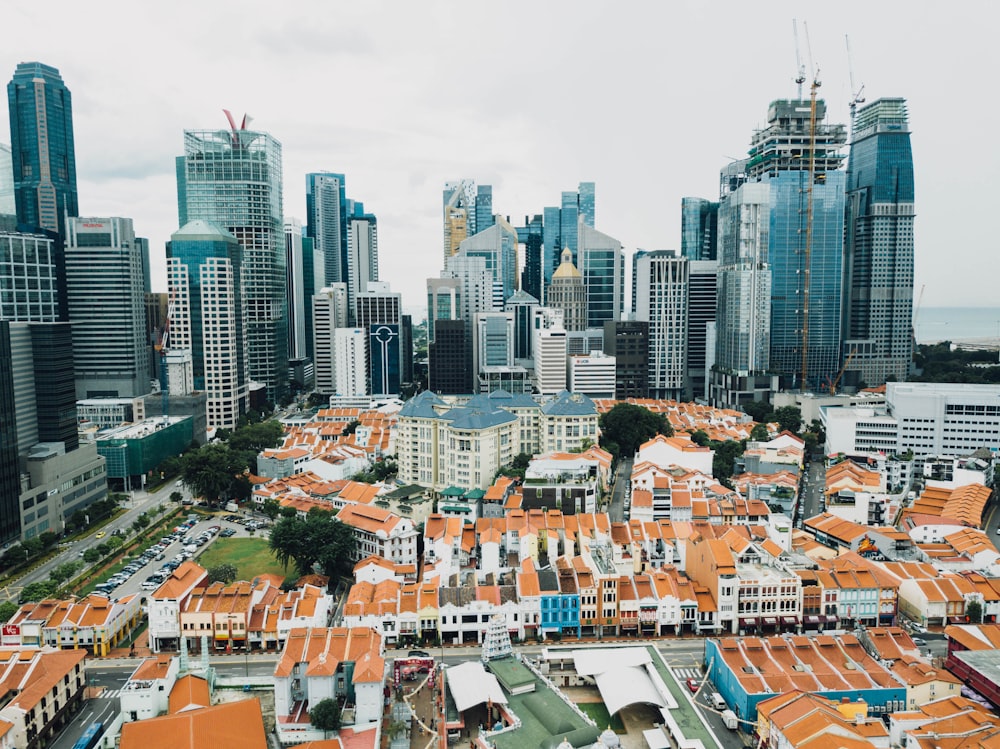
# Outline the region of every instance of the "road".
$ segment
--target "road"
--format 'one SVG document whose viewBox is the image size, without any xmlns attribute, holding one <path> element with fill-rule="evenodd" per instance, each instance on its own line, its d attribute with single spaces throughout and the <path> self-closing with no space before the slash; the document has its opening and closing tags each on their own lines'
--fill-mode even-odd
<svg viewBox="0 0 1000 749">
<path fill-rule="evenodd" d="M 624 505 L 626 488 L 630 481 L 633 459 L 629 457 L 620 459 L 617 466 L 614 482 L 612 486 L 610 503 L 608 510 L 609 517 L 611 522 L 623 522 L 625 517 Z"/>
</svg>

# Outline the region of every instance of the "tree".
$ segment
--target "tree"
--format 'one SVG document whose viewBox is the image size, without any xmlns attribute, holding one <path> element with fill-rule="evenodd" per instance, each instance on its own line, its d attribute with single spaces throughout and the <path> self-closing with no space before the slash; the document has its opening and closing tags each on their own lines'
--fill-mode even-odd
<svg viewBox="0 0 1000 749">
<path fill-rule="evenodd" d="M 778 422 L 781 430 L 790 432 L 794 434 L 798 435 L 802 425 L 801 409 L 796 406 L 785 406 L 778 409 L 774 412 L 774 420 Z"/>
<path fill-rule="evenodd" d="M 183 461 L 183 480 L 192 490 L 194 494 L 202 496 L 210 503 L 214 504 L 231 495 L 237 476 L 242 475 L 249 467 L 244 455 L 225 444 L 212 443 L 185 455 Z"/>
<path fill-rule="evenodd" d="M 55 592 L 57 587 L 51 580 L 46 580 L 28 584 L 21 590 L 20 599 L 21 602 L 36 602 L 52 596 Z"/>
<path fill-rule="evenodd" d="M 121 536 L 113 535 L 109 537 L 105 543 L 110 550 L 116 550 L 124 545 L 124 541 Z"/>
<path fill-rule="evenodd" d="M 91 564 L 96 562 L 100 559 L 101 555 L 97 548 L 88 548 L 84 553 L 83 558 L 86 563 Z"/>
<path fill-rule="evenodd" d="M 55 545 L 58 540 L 58 535 L 51 531 L 46 531 L 40 534 L 39 539 L 44 549 L 48 549 Z"/>
<path fill-rule="evenodd" d="M 750 435 L 750 441 L 763 442 L 769 440 L 769 434 L 766 425 L 762 423 L 757 423 L 753 428 Z"/>
<path fill-rule="evenodd" d="M 691 439 L 694 444 L 701 446 L 708 446 L 711 441 L 708 435 L 704 430 L 698 429 L 691 433 Z"/>
<path fill-rule="evenodd" d="M 735 459 L 744 453 L 744 442 L 732 440 L 712 442 L 711 446 L 714 451 L 713 464 L 713 475 L 726 487 L 733 488 L 732 481 Z"/>
<path fill-rule="evenodd" d="M 178 503 L 182 502 L 183 496 L 181 492 L 177 491 L 173 491 L 169 498 L 171 502 Z"/>
<path fill-rule="evenodd" d="M 227 584 L 235 581 L 238 573 L 236 566 L 229 563 L 222 563 L 208 569 L 207 574 L 209 583 L 216 582 L 222 582 Z"/>
<path fill-rule="evenodd" d="M 978 624 L 982 623 L 983 608 L 981 602 L 978 600 L 974 599 L 967 602 L 965 613 L 968 623 Z"/>
<path fill-rule="evenodd" d="M 18 605 L 12 601 L 3 601 L 0 605 L 0 622 L 7 622 L 18 610 Z"/>
<path fill-rule="evenodd" d="M 281 511 L 281 506 L 279 502 L 272 498 L 265 499 L 261 508 L 261 512 L 272 521 L 275 520 Z"/>
<path fill-rule="evenodd" d="M 280 422 L 274 420 L 257 423 L 252 423 L 237 429 L 228 440 L 229 447 L 234 450 L 250 452 L 254 455 L 265 449 L 277 447 L 281 442 L 283 434 L 283 428 Z"/>
<path fill-rule="evenodd" d="M 299 574 L 311 574 L 315 566 L 320 567 L 325 575 L 333 578 L 351 571 L 356 542 L 352 528 L 336 519 L 331 513 L 314 508 L 305 518 L 295 517 L 282 518 L 270 529 L 269 546 L 277 561 L 286 568 L 293 562 Z"/>
<path fill-rule="evenodd" d="M 771 421 L 771 417 L 773 410 L 771 404 L 764 401 L 754 401 L 742 405 L 743 411 L 749 415 L 755 422 L 764 423 Z"/>
<path fill-rule="evenodd" d="M 71 561 L 59 565 L 50 572 L 50 580 L 59 585 L 68 580 L 74 575 L 81 566 L 79 562 Z"/>
<path fill-rule="evenodd" d="M 639 446 L 657 434 L 672 436 L 674 431 L 663 414 L 654 413 L 643 407 L 627 403 L 619 403 L 602 415 L 599 421 L 601 432 L 601 445 L 617 457 L 631 457 L 638 450 Z"/>
<path fill-rule="evenodd" d="M 341 709 L 336 699 L 326 698 L 317 702 L 312 708 L 309 713 L 310 721 L 311 725 L 320 730 L 324 731 L 324 738 L 327 738 L 328 732 L 338 730 L 341 723 Z"/>
</svg>

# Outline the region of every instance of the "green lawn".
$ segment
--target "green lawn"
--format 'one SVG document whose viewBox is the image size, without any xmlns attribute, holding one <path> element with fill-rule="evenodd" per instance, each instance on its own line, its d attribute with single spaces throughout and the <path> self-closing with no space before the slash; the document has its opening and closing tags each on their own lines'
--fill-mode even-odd
<svg viewBox="0 0 1000 749">
<path fill-rule="evenodd" d="M 294 574 L 294 570 L 290 564 L 288 572 L 275 560 L 268 547 L 268 540 L 259 538 L 219 538 L 194 560 L 203 567 L 207 569 L 223 563 L 230 563 L 237 567 L 237 580 L 249 581 L 260 574 L 274 574 L 279 575 Z"/>
<path fill-rule="evenodd" d="M 597 724 L 599 729 L 604 730 L 609 727 L 617 733 L 626 733 L 625 728 L 619 716 L 610 716 L 606 706 L 602 701 L 595 703 L 577 703 L 577 707 Z"/>
</svg>

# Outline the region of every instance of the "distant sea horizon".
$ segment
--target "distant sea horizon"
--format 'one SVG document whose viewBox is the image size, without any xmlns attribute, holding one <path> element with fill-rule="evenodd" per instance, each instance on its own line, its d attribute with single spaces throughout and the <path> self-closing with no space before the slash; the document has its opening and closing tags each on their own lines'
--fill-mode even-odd
<svg viewBox="0 0 1000 749">
<path fill-rule="evenodd" d="M 932 307 L 922 306 L 916 313 L 915 329 L 916 341 L 921 344 L 943 341 L 968 341 L 972 340 L 991 341 L 1000 341 L 1000 307 Z"/>
</svg>

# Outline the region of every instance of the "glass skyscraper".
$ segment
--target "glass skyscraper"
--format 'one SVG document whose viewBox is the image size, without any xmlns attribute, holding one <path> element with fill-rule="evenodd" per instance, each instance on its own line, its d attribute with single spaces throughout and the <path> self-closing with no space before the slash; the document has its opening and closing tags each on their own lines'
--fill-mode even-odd
<svg viewBox="0 0 1000 749">
<path fill-rule="evenodd" d="M 37 62 L 19 63 L 8 86 L 12 162 L 17 216 L 20 223 L 64 234 L 63 217 L 67 214 L 72 217 L 78 216 L 78 207 L 71 95 L 56 68 Z"/>
<path fill-rule="evenodd" d="M 844 354 L 848 358 L 845 379 L 875 387 L 890 379 L 904 380 L 908 372 L 912 353 L 914 179 L 909 127 L 905 99 L 884 97 L 860 109 L 855 120 L 847 174 L 845 278 L 843 314 Z"/>
<path fill-rule="evenodd" d="M 717 233 L 719 204 L 702 198 L 684 197 L 682 201 L 681 242 L 681 255 L 692 260 L 715 260 L 717 256 Z"/>
<path fill-rule="evenodd" d="M 323 254 L 324 270 L 323 286 L 346 281 L 347 255 L 347 201 L 344 175 L 330 172 L 306 174 L 306 200 L 307 222 L 305 234 L 313 239 L 315 249 Z"/>
<path fill-rule="evenodd" d="M 242 307 L 247 327 L 247 354 L 250 380 L 263 384 L 271 401 L 276 402 L 287 388 L 288 372 L 287 309 L 284 227 L 283 222 L 281 144 L 268 133 L 234 128 L 230 130 L 184 131 L 185 154 L 177 159 L 179 219 L 181 227 L 193 220 L 203 220 L 223 228 L 234 236 L 243 249 Z"/>
<path fill-rule="evenodd" d="M 770 370 L 781 377 L 783 387 L 814 388 L 837 376 L 841 366 L 841 301 L 843 278 L 844 205 L 845 173 L 838 171 L 843 159 L 840 149 L 847 139 L 845 126 L 825 124 L 826 104 L 816 100 L 814 115 L 810 100 L 777 100 L 769 106 L 767 127 L 754 133 L 747 166 L 748 180 L 769 185 L 769 206 L 767 243 L 771 277 Z"/>
</svg>

